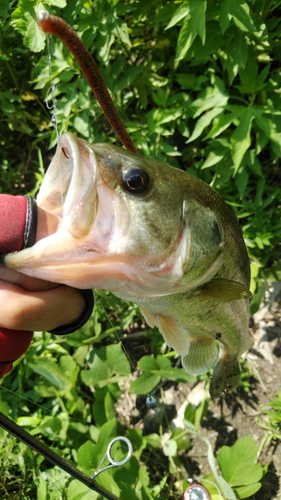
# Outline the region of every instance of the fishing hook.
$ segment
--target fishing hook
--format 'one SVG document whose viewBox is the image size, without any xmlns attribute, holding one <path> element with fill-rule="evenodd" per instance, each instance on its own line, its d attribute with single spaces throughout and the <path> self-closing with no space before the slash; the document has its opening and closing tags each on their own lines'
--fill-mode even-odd
<svg viewBox="0 0 281 500">
<path fill-rule="evenodd" d="M 133 450 L 132 445 L 128 438 L 121 436 L 119 436 L 110 441 L 106 454 L 110 464 L 102 469 L 98 469 L 91 477 L 85 474 L 67 461 L 36 438 L 32 436 L 0 411 L 0 426 L 18 439 L 67 473 L 104 497 L 109 500 L 120 500 L 119 498 L 96 482 L 95 479 L 97 475 L 110 468 L 124 465 L 131 458 Z M 118 441 L 122 441 L 125 442 L 128 448 L 127 455 L 123 460 L 117 461 L 112 458 L 111 451 L 113 444 Z"/>
</svg>

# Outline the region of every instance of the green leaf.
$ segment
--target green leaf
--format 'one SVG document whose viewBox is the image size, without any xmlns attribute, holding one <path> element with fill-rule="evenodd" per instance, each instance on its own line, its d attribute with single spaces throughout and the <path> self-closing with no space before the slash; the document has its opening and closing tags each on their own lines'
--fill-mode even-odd
<svg viewBox="0 0 281 500">
<path fill-rule="evenodd" d="M 89 470 L 93 469 L 93 473 L 98 464 L 98 459 L 97 454 L 95 448 L 96 446 L 89 440 L 82 444 L 77 451 L 77 456 L 78 464 L 81 468 Z"/>
<path fill-rule="evenodd" d="M 67 500 L 97 500 L 100 495 L 92 490 L 91 490 L 85 485 L 79 481 L 77 480 L 72 480 L 69 484 L 68 488 L 67 489 Z"/>
<path fill-rule="evenodd" d="M 270 140 L 272 142 L 272 146 L 277 156 L 281 156 L 281 135 L 277 131 L 277 124 L 275 123 L 274 116 L 267 114 L 265 109 L 257 106 L 252 108 L 253 113 L 258 126 L 266 135 Z"/>
<path fill-rule="evenodd" d="M 39 474 L 38 483 L 39 483 L 37 487 L 37 500 L 47 500 L 47 484 L 42 474 L 42 473 Z"/>
<path fill-rule="evenodd" d="M 223 34 L 225 33 L 225 32 L 228 28 L 231 21 L 231 16 L 226 7 L 225 2 L 221 2 L 221 6 L 220 10 L 219 19 L 220 27 Z"/>
<path fill-rule="evenodd" d="M 67 4 L 67 0 L 45 0 L 47 4 L 58 8 L 64 8 Z"/>
<path fill-rule="evenodd" d="M 160 369 L 156 370 L 158 371 L 150 372 L 158 375 L 162 378 L 160 379 L 165 379 L 173 381 L 182 382 L 190 382 L 194 380 L 195 380 L 194 376 L 189 374 L 183 369 L 173 368 L 171 368 L 166 370 Z"/>
<path fill-rule="evenodd" d="M 229 110 L 231 112 L 222 114 L 215 120 L 213 125 L 207 136 L 207 138 L 215 138 L 221 134 L 224 130 L 226 130 L 241 113 L 244 109 L 244 107 L 240 106 L 225 106 L 224 108 L 226 112 L 227 111 Z"/>
<path fill-rule="evenodd" d="M 97 356 L 95 356 L 94 361 L 91 365 L 91 369 L 89 370 L 82 370 L 81 373 L 81 378 L 84 384 L 88 386 L 95 386 L 98 382 L 109 379 L 111 377 L 112 371 L 110 367 L 101 359 Z"/>
<path fill-rule="evenodd" d="M 114 30 L 116 34 L 125 45 L 130 48 L 131 46 L 131 44 L 129 36 L 128 28 L 127 24 L 120 19 L 118 18 L 113 18 L 113 20 Z"/>
<path fill-rule="evenodd" d="M 115 92 L 119 92 L 125 88 L 129 87 L 136 78 L 143 73 L 144 69 L 144 66 L 140 64 L 141 65 L 135 66 L 131 66 L 125 70 L 122 74 L 114 84 L 114 88 Z"/>
<path fill-rule="evenodd" d="M 134 380 L 130 386 L 129 391 L 131 393 L 142 395 L 146 394 L 152 391 L 157 385 L 160 382 L 161 378 L 159 375 L 150 373 L 151 372 L 146 372 L 135 380 Z"/>
<path fill-rule="evenodd" d="M 161 355 L 157 355 L 156 357 L 156 361 L 158 365 L 158 367 L 162 370 L 170 370 L 171 368 L 171 361 L 166 357 Z"/>
<path fill-rule="evenodd" d="M 88 139 L 89 137 L 89 132 L 88 113 L 85 111 L 81 112 L 83 113 L 78 114 L 74 117 L 73 124 L 73 126 L 79 134 L 83 135 L 84 138 Z M 64 111 L 64 116 L 68 116 L 70 112 L 70 106 L 69 109 L 69 113 Z M 69 103 L 66 104 L 69 105 Z"/>
<path fill-rule="evenodd" d="M 165 28 L 166 30 L 172 27 L 186 17 L 190 15 L 190 3 L 191 2 L 187 1 L 181 4 L 175 12 L 169 23 Z"/>
<path fill-rule="evenodd" d="M 189 4 L 190 10 L 188 19 L 183 25 L 180 31 L 177 43 L 176 55 L 175 62 L 177 63 L 183 59 L 188 51 L 197 35 L 199 35 L 201 39 L 203 44 L 205 43 L 205 22 L 206 0 L 190 0 Z"/>
<path fill-rule="evenodd" d="M 236 175 L 245 153 L 251 144 L 251 138 L 250 134 L 253 120 L 254 116 L 250 108 L 245 108 L 242 112 L 240 116 L 240 122 L 235 131 L 231 137 L 231 152 L 234 168 L 234 175 Z"/>
<path fill-rule="evenodd" d="M 24 38 L 24 42 L 31 51 L 36 52 L 40 52 L 45 46 L 45 41 L 46 37 L 45 33 L 41 30 L 39 28 L 36 21 L 36 17 L 35 6 L 33 0 L 21 0 L 18 5 L 17 9 L 15 9 L 12 15 L 12 25 L 22 34 Z M 37 5 L 39 11 L 40 10 L 45 9 L 41 3 Z"/>
<path fill-rule="evenodd" d="M 205 111 L 215 107 L 219 107 L 220 109 L 227 104 L 229 95 L 225 87 L 224 83 L 221 79 L 216 77 L 214 83 L 212 87 L 210 86 L 206 87 L 204 91 L 200 95 L 192 104 L 192 108 L 196 110 L 192 118 L 196 118 Z"/>
<path fill-rule="evenodd" d="M 210 124 L 216 116 L 221 115 L 223 112 L 223 108 L 217 107 L 215 107 L 201 116 L 197 122 L 192 134 L 188 140 L 187 143 L 191 142 L 199 137 L 207 126 L 211 125 Z"/>
<path fill-rule="evenodd" d="M 107 391 L 104 398 L 104 407 L 106 419 L 109 420 L 113 419 L 115 416 L 115 409 L 114 405 L 115 401 L 109 391 Z"/>
<path fill-rule="evenodd" d="M 48 382 L 59 390 L 65 389 L 69 387 L 70 385 L 68 378 L 65 375 L 63 371 L 57 364 L 54 359 L 44 358 L 37 358 L 35 363 L 30 363 L 29 365 L 32 370 L 36 373 L 42 376 Z"/>
<path fill-rule="evenodd" d="M 257 92 L 258 76 L 258 65 L 256 59 L 255 54 L 252 47 L 250 47 L 249 50 L 247 62 L 245 69 L 243 67 L 239 67 L 239 73 L 241 80 L 242 84 L 241 91 L 243 93 L 247 93 L 254 94 Z"/>
<path fill-rule="evenodd" d="M 154 433 L 153 433 L 146 436 L 145 435 L 145 439 L 147 443 L 147 445 L 153 447 L 151 448 L 156 448 L 161 447 L 161 438 L 158 434 Z"/>
<path fill-rule="evenodd" d="M 9 0 L 1 0 L 0 7 L 0 17 L 5 18 L 6 18 L 8 14 L 9 4 Z"/>
<path fill-rule="evenodd" d="M 118 374 L 123 375 L 128 375 L 131 371 L 130 363 L 127 357 L 122 348 L 121 341 L 117 344 L 113 344 L 106 347 L 106 360 L 112 371 Z"/>
<path fill-rule="evenodd" d="M 240 198 L 242 198 L 244 194 L 248 184 L 249 176 L 248 172 L 244 164 L 244 162 L 243 160 L 241 167 L 238 171 L 235 177 L 235 182 L 239 192 Z"/>
<path fill-rule="evenodd" d="M 237 498 L 242 499 L 247 499 L 253 496 L 257 492 L 261 489 L 262 485 L 262 483 L 258 482 L 257 483 L 249 485 L 243 486 L 236 488 L 234 488 L 234 490 L 237 496 Z"/>
<path fill-rule="evenodd" d="M 95 450 L 96 454 L 98 457 L 99 462 L 103 457 L 107 449 L 109 443 L 112 439 L 116 437 L 117 433 L 117 422 L 115 418 L 114 418 L 104 423 L 100 430 L 99 437 Z"/>
<path fill-rule="evenodd" d="M 217 459 L 224 477 L 229 484 L 233 487 L 249 485 L 259 482 L 263 475 L 263 470 L 261 465 L 256 463 L 257 457 L 257 446 L 252 435 L 244 438 L 238 439 L 232 447 L 224 446 L 220 449 L 217 455 Z"/>
<path fill-rule="evenodd" d="M 99 482 L 103 487 L 111 492 L 118 498 L 120 498 L 120 489 L 118 485 L 111 475 L 111 473 L 107 471 L 105 471 L 100 475 L 99 480 Z"/>
<path fill-rule="evenodd" d="M 139 369 L 142 371 L 147 371 L 156 370 L 160 367 L 159 366 L 156 360 L 153 356 L 150 356 L 146 355 L 141 358 L 138 364 Z"/>
<path fill-rule="evenodd" d="M 62 424 L 61 420 L 57 417 L 46 417 L 41 424 L 36 426 L 31 433 L 32 433 L 32 435 L 42 434 L 48 437 L 52 438 L 52 435 L 58 436 L 58 435 L 62 428 Z"/>
<path fill-rule="evenodd" d="M 165 444 L 164 451 L 165 455 L 171 457 L 175 457 L 177 453 L 177 443 L 175 440 L 171 439 L 169 439 Z"/>
<path fill-rule="evenodd" d="M 234 26 L 233 29 L 228 31 L 229 42 L 227 48 L 225 49 L 224 56 L 222 60 L 223 67 L 227 70 L 228 74 L 229 83 L 231 84 L 239 71 L 241 71 L 245 68 L 248 58 L 249 49 L 249 45 L 248 40 L 245 33 Z M 253 74 L 251 74 L 252 82 L 254 79 Z M 231 43 L 233 39 L 235 39 L 235 43 Z"/>
<path fill-rule="evenodd" d="M 21 426 L 28 426 L 33 427 L 38 426 L 40 422 L 40 418 L 35 416 L 29 416 L 31 417 L 25 416 L 26 417 L 22 416 L 24 417 L 19 417 L 17 420 L 17 424 Z"/>
<path fill-rule="evenodd" d="M 73 357 L 69 355 L 62 355 L 60 359 L 60 366 L 64 374 L 67 378 L 68 379 L 71 386 L 75 386 L 79 369 Z"/>
<path fill-rule="evenodd" d="M 221 6 L 221 10 L 225 12 L 221 15 L 224 20 L 223 25 L 225 29 L 226 23 L 226 16 L 230 15 L 236 18 L 248 31 L 253 32 L 257 31 L 256 27 L 251 16 L 249 7 L 247 3 L 240 0 L 224 0 Z"/>
</svg>

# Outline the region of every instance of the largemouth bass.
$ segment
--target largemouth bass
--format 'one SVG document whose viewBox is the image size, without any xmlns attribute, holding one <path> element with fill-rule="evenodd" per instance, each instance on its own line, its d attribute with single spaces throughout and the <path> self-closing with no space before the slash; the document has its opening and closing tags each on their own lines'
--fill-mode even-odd
<svg viewBox="0 0 281 500">
<path fill-rule="evenodd" d="M 203 182 L 187 173 L 156 161 L 133 154 L 114 146 L 102 144 L 91 145 L 69 133 L 61 135 L 56 153 L 46 175 L 37 198 L 38 206 L 60 217 L 59 231 L 37 242 L 32 248 L 4 256 L 4 266 L 31 276 L 80 288 L 95 288 L 108 289 L 119 297 L 137 303 L 149 325 L 158 327 L 166 342 L 181 355 L 184 368 L 191 374 L 202 374 L 215 365 L 210 385 L 210 395 L 216 398 L 223 390 L 236 388 L 240 378 L 238 359 L 253 343 L 248 330 L 249 284 L 249 261 L 239 224 L 231 209 L 213 189 Z"/>
</svg>

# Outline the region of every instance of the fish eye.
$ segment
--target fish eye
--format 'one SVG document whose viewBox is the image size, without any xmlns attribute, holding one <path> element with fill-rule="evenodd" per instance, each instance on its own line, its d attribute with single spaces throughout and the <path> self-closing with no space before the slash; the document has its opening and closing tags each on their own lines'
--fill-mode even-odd
<svg viewBox="0 0 281 500">
<path fill-rule="evenodd" d="M 145 171 L 141 169 L 136 168 L 131 170 L 130 170 L 123 173 L 123 178 L 122 180 L 124 189 L 129 192 L 133 194 L 140 194 L 145 192 L 149 186 L 150 180 L 148 175 Z"/>
</svg>

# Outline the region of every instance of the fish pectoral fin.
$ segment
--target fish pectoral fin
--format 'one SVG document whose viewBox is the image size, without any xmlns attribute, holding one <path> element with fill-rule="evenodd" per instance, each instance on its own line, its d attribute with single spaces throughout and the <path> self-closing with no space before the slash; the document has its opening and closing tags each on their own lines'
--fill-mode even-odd
<svg viewBox="0 0 281 500">
<path fill-rule="evenodd" d="M 142 308 L 141 307 L 141 312 L 149 326 L 152 327 L 156 326 L 164 337 L 165 342 L 177 352 L 184 357 L 189 351 L 189 345 L 190 345 L 188 332 L 174 319 L 170 317 L 159 314 L 154 314 Z"/>
<path fill-rule="evenodd" d="M 222 278 L 215 278 L 201 286 L 194 292 L 193 296 L 198 299 L 205 300 L 217 301 L 222 302 L 227 302 L 235 300 L 250 299 L 252 296 L 251 292 L 242 284 L 236 281 Z"/>
<path fill-rule="evenodd" d="M 190 347 L 189 352 L 186 356 L 182 357 L 182 364 L 186 371 L 193 375 L 199 375 L 206 372 L 213 367 L 217 360 L 219 355 L 219 349 L 217 345 L 214 340 L 206 339 L 191 339 L 190 342 Z"/>
</svg>

